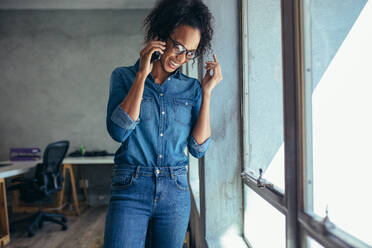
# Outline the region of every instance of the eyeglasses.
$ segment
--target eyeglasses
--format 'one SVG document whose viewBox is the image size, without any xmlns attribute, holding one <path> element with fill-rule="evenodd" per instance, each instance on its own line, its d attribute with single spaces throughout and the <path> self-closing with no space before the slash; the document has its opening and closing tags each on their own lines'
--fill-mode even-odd
<svg viewBox="0 0 372 248">
<path fill-rule="evenodd" d="M 198 56 L 197 55 L 195 50 L 188 50 L 181 44 L 175 41 L 169 36 L 169 38 L 172 42 L 173 43 L 173 47 L 172 49 L 173 53 L 180 54 L 186 53 L 186 58 L 189 59 L 193 59 Z"/>
</svg>

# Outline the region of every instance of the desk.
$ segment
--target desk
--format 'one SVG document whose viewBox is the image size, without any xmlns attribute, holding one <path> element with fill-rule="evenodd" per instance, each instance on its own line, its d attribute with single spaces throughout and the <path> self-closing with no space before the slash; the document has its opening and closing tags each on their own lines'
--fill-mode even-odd
<svg viewBox="0 0 372 248">
<path fill-rule="evenodd" d="M 6 191 L 5 178 L 15 176 L 26 173 L 32 170 L 38 163 L 42 163 L 42 160 L 37 160 L 35 161 L 6 161 L 0 162 L 0 231 L 0 247 L 4 246 L 10 242 L 8 215 L 7 206 Z M 80 215 L 80 208 L 79 203 L 77 197 L 77 193 L 74 174 L 72 166 L 81 165 L 99 164 L 110 165 L 114 164 L 114 156 L 108 156 L 106 157 L 67 157 L 63 160 L 62 164 L 63 168 L 63 177 L 66 178 L 66 172 L 68 171 L 70 176 L 75 210 L 75 214 Z M 62 189 L 58 195 L 58 206 L 63 206 L 64 201 L 65 181 L 64 179 Z M 86 200 L 87 200 L 87 187 L 83 187 Z M 13 165 L 7 166 L 2 166 L 1 165 L 10 163 Z"/>
<path fill-rule="evenodd" d="M 9 230 L 8 213 L 7 206 L 6 191 L 5 178 L 14 176 L 26 173 L 30 171 L 34 167 L 35 167 L 38 162 L 34 161 L 18 162 L 14 163 L 10 161 L 0 162 L 0 247 L 4 246 L 10 242 L 10 235 Z M 1 165 L 12 163 L 12 165 L 8 166 L 3 166 Z"/>
<path fill-rule="evenodd" d="M 107 156 L 103 157 L 68 157 L 63 160 L 63 178 L 66 178 L 66 172 L 68 171 L 70 176 L 74 206 L 74 214 L 79 215 L 81 211 L 79 202 L 77 196 L 77 191 L 76 187 L 75 178 L 72 166 L 87 165 L 99 164 L 106 165 L 113 165 L 114 163 L 114 156 Z M 84 183 L 83 188 L 85 198 L 86 202 L 88 200 L 88 196 L 87 189 L 86 185 Z M 60 195 L 64 196 L 64 189 L 65 187 L 63 185 L 62 190 L 62 194 Z M 61 205 L 63 202 L 63 198 L 59 199 Z M 85 206 L 87 205 L 86 203 Z"/>
</svg>

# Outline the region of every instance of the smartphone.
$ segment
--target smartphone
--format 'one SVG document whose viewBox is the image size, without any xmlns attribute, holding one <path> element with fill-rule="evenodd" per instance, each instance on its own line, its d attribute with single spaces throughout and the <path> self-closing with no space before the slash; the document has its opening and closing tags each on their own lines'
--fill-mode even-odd
<svg viewBox="0 0 372 248">
<path fill-rule="evenodd" d="M 152 62 L 159 60 L 161 56 L 160 52 L 156 51 L 152 54 L 152 56 L 150 62 L 150 63 L 154 63 Z"/>
<path fill-rule="evenodd" d="M 153 63 L 155 61 L 160 60 L 161 55 L 160 52 L 156 51 L 152 54 L 152 56 L 150 62 L 151 63 Z M 159 39 L 159 41 L 164 41 L 164 39 Z"/>
</svg>

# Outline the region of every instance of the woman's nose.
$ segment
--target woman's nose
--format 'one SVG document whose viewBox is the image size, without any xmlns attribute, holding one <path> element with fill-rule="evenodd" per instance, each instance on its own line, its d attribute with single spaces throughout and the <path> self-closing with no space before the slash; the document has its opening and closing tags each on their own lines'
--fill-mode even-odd
<svg viewBox="0 0 372 248">
<path fill-rule="evenodd" d="M 176 55 L 177 61 L 177 63 L 181 63 L 186 60 L 186 53 L 180 53 L 182 54 L 178 54 Z"/>
</svg>

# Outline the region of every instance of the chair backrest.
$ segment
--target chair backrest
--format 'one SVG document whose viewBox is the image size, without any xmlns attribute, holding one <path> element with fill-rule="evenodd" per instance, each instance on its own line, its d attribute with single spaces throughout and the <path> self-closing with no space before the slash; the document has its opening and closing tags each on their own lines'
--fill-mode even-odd
<svg viewBox="0 0 372 248">
<path fill-rule="evenodd" d="M 49 144 L 46 148 L 43 155 L 43 162 L 41 166 L 37 169 L 35 177 L 37 178 L 42 187 L 45 194 L 48 195 L 52 194 L 62 189 L 62 184 L 63 180 L 61 166 L 62 162 L 66 155 L 69 147 L 69 141 L 60 141 Z"/>
</svg>

